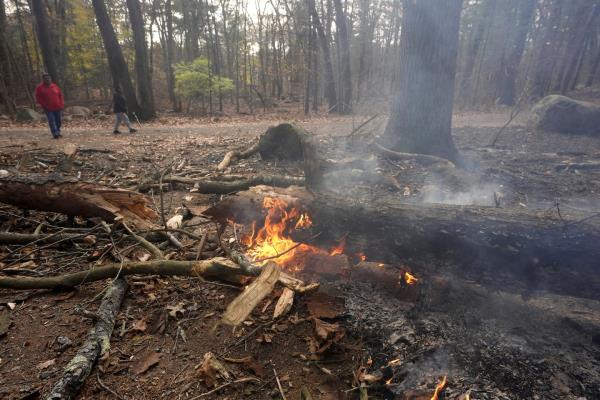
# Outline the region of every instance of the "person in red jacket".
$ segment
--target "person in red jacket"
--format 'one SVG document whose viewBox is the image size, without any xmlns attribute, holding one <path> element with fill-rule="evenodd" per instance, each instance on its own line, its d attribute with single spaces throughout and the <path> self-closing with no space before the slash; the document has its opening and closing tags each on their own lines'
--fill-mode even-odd
<svg viewBox="0 0 600 400">
<path fill-rule="evenodd" d="M 48 122 L 53 138 L 58 139 L 61 135 L 61 114 L 64 107 L 64 100 L 63 95 L 59 87 L 54 83 L 53 83 L 50 74 L 44 73 L 42 77 L 44 81 L 38 85 L 35 90 L 35 95 L 37 103 L 42 107 L 46 114 Z"/>
</svg>

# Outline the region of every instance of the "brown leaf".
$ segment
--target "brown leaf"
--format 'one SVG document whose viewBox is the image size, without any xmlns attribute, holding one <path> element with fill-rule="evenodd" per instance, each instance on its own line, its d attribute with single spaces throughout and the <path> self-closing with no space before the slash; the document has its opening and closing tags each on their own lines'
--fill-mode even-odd
<svg viewBox="0 0 600 400">
<path fill-rule="evenodd" d="M 213 353 L 209 352 L 204 355 L 202 363 L 196 367 L 198 377 L 203 380 L 207 387 L 212 387 L 216 386 L 218 382 L 218 378 L 221 377 L 226 380 L 231 379 L 231 375 L 224 365 L 215 357 Z"/>
<path fill-rule="evenodd" d="M 132 326 L 131 330 L 135 331 L 144 332 L 145 332 L 147 328 L 147 324 L 145 320 L 144 319 L 140 319 L 140 320 L 135 321 Z"/>
<path fill-rule="evenodd" d="M 36 368 L 40 370 L 43 370 L 55 364 L 55 359 L 51 359 L 40 363 L 36 365 Z"/>
<path fill-rule="evenodd" d="M 341 331 L 340 325 L 336 323 L 334 324 L 325 322 L 317 318 L 313 318 L 314 324 L 315 332 L 320 339 L 325 340 L 332 336 L 337 332 Z"/>
<path fill-rule="evenodd" d="M 134 374 L 139 375 L 145 372 L 153 366 L 159 363 L 161 354 L 156 352 L 152 352 L 148 354 L 143 358 L 137 361 L 131 366 L 131 370 Z"/>
<path fill-rule="evenodd" d="M 177 314 L 180 313 L 182 316 L 184 312 L 184 304 L 185 303 L 181 302 L 176 305 L 170 306 L 166 306 L 166 309 L 169 310 L 169 315 L 174 318 L 177 318 Z"/>
</svg>

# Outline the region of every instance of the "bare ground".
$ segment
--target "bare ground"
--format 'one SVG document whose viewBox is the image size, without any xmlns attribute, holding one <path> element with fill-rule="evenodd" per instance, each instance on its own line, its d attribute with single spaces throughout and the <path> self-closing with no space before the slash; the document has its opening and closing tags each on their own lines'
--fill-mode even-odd
<svg viewBox="0 0 600 400">
<path fill-rule="evenodd" d="M 288 398 L 300 399 L 300 388 L 306 386 L 316 399 L 359 398 L 352 375 L 363 365 L 373 372 L 398 357 L 406 371 L 397 371 L 391 385 L 375 385 L 368 390 L 372 398 L 428 399 L 440 376 L 447 373 L 449 380 L 446 399 L 462 399 L 470 389 L 471 399 L 600 399 L 599 302 L 540 293 L 529 300 L 510 291 L 491 292 L 474 282 L 464 283 L 469 290 L 435 292 L 437 286 L 422 288 L 428 300 L 415 302 L 395 299 L 378 289 L 377 282 L 337 283 L 327 291 L 329 296 L 345 298 L 345 317 L 336 320 L 349 332 L 324 358 L 312 360 L 307 347 L 314 330 L 307 304 L 310 298 L 300 298 L 289 317 L 270 322 L 273 304 L 261 303 L 248 324 L 236 330 L 213 327 L 238 290 L 193 279 L 131 279 L 131 287 L 118 318 L 110 355 L 92 372 L 79 398 L 93 399 L 120 397 L 131 399 L 154 398 L 193 398 L 209 391 L 196 370 L 206 352 L 234 359 L 251 356 L 254 365 L 227 363 L 236 377 L 255 376 L 261 380 L 256 384 L 233 385 L 206 397 L 215 399 L 280 398 L 273 374 L 276 370 Z M 571 208 L 588 211 L 592 218 L 599 210 L 600 170 L 568 166 L 599 162 L 600 139 L 530 132 L 524 124 L 526 116 L 521 116 L 502 135 L 495 149 L 486 148 L 489 139 L 506 121 L 509 112 L 457 114 L 454 133 L 459 148 L 471 164 L 478 181 L 461 195 L 445 187 L 434 196 L 447 203 L 467 199 L 490 203 L 493 190 L 503 193 L 502 207 Z M 52 140 L 43 125 L 0 128 L 1 166 L 13 167 L 23 151 L 34 152 L 32 171 L 51 171 L 66 141 L 85 148 L 108 149 L 112 152 L 82 155 L 81 177 L 121 186 L 133 186 L 142 177 L 159 170 L 174 160 L 187 160 L 187 169 L 199 175 L 219 162 L 226 150 L 244 146 L 278 120 L 244 121 L 194 122 L 167 120 L 143 127 L 139 133 L 112 136 L 110 122 L 79 122 L 65 125 L 63 140 Z M 83 318 L 78 308 L 94 309 L 105 283 L 95 283 L 69 293 L 0 290 L 0 318 L 7 315 L 11 325 L 0 341 L 0 397 L 14 399 L 44 397 L 82 341 L 93 321 Z M 349 118 L 321 117 L 297 121 L 318 136 L 322 144 L 335 155 L 336 137 L 348 134 L 369 116 Z M 407 165 L 399 166 L 412 171 L 401 184 L 409 188 L 408 200 L 421 201 L 438 179 Z M 273 171 L 297 174 L 298 166 L 266 164 L 255 159 L 234 164 L 231 173 Z M 171 214 L 180 202 L 203 204 L 215 198 L 182 191 L 169 198 L 168 209 Z M 38 271 L 45 274 L 80 269 L 86 258 L 70 265 L 36 259 Z M 37 223 L 23 221 L 14 209 L 2 210 L 3 229 L 17 225 L 26 231 L 33 231 Z M 134 367 L 157 353 L 160 361 L 142 374 L 133 373 Z M 383 119 L 364 128 L 368 131 L 382 130 Z M 62 349 L 58 337 L 67 337 L 72 343 Z M 423 259 L 413 265 L 430 262 Z"/>
</svg>

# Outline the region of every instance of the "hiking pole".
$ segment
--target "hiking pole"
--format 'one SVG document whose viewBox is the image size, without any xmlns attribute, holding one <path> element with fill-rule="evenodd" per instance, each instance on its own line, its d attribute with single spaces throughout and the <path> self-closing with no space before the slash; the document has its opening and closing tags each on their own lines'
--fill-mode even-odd
<svg viewBox="0 0 600 400">
<path fill-rule="evenodd" d="M 132 113 L 134 116 L 137 122 L 140 129 L 142 129 L 142 127 L 140 121 L 135 112 L 132 112 Z"/>
</svg>

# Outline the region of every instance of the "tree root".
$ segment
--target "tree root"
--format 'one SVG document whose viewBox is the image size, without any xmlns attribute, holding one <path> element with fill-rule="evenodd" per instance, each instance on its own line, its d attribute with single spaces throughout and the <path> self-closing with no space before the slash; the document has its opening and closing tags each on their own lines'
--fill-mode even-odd
<svg viewBox="0 0 600 400">
<path fill-rule="evenodd" d="M 86 340 L 82 346 L 66 366 L 62 377 L 55 385 L 47 398 L 49 400 L 62 400 L 75 398 L 80 389 L 89 375 L 97 359 L 106 353 L 110 348 L 110 339 L 115 324 L 115 320 L 119 310 L 128 285 L 124 278 L 120 277 L 114 281 L 107 290 L 99 307 L 96 313 L 99 317 L 95 325 L 90 331 Z"/>
</svg>

